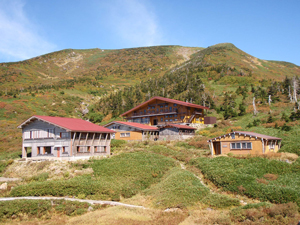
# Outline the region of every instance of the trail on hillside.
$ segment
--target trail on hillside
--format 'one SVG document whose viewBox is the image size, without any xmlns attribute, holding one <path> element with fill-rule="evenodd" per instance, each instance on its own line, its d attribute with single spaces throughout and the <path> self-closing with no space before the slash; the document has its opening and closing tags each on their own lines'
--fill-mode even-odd
<svg viewBox="0 0 300 225">
<path fill-rule="evenodd" d="M 85 202 L 91 204 L 99 204 L 103 205 L 103 204 L 115 206 L 121 206 L 133 208 L 139 208 L 146 209 L 145 207 L 141 206 L 134 205 L 117 202 L 111 201 L 94 200 L 80 199 L 71 198 L 63 197 L 41 197 L 29 196 L 27 197 L 12 197 L 0 198 L 0 201 L 10 201 L 23 199 L 30 200 L 63 200 L 72 201 Z"/>
</svg>

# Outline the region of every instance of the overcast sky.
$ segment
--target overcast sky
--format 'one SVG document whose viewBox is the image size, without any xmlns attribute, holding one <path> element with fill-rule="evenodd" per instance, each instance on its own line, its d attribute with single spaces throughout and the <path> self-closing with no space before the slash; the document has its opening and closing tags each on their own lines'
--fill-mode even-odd
<svg viewBox="0 0 300 225">
<path fill-rule="evenodd" d="M 0 0 L 0 62 L 18 61 L 55 51 L 68 48 L 81 49 L 95 48 L 108 49 L 115 49 L 159 45 L 176 45 L 200 47 L 207 47 L 219 43 L 229 42 L 246 52 L 261 59 L 287 61 L 300 65 L 300 0 L 234 0 L 230 1 L 222 0 L 95 0 Z"/>
</svg>

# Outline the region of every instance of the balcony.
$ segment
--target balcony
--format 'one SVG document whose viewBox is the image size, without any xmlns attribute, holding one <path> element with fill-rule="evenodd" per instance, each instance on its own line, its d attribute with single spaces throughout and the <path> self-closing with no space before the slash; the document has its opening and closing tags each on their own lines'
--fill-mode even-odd
<svg viewBox="0 0 300 225">
<path fill-rule="evenodd" d="M 164 115 L 165 115 L 178 113 L 178 109 L 171 109 L 173 110 L 165 109 L 160 109 L 159 111 L 155 110 L 148 110 L 145 112 L 133 113 L 132 117 L 151 116 Z"/>
</svg>

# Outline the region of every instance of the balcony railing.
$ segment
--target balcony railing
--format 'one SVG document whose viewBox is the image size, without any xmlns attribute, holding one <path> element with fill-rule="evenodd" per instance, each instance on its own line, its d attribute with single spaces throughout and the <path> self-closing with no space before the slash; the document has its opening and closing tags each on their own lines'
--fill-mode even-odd
<svg viewBox="0 0 300 225">
<path fill-rule="evenodd" d="M 160 114 L 171 113 L 178 113 L 178 109 L 171 109 L 173 110 L 165 109 L 160 109 L 159 111 L 155 110 L 148 110 L 145 112 L 133 113 L 133 116 L 137 116 L 152 115 Z"/>
</svg>

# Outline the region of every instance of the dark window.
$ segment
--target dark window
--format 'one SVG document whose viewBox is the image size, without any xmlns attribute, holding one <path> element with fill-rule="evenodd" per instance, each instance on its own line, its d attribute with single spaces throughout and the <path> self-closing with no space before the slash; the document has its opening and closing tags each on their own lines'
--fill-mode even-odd
<svg viewBox="0 0 300 225">
<path fill-rule="evenodd" d="M 252 149 L 252 146 L 250 142 L 248 143 L 247 144 L 247 149 Z"/>
<path fill-rule="evenodd" d="M 162 123 L 163 121 L 163 117 L 162 116 L 160 120 L 161 120 Z"/>
<path fill-rule="evenodd" d="M 172 107 L 169 107 L 169 110 L 172 111 Z"/>
<path fill-rule="evenodd" d="M 176 107 L 178 105 L 176 103 L 172 106 Z"/>
<path fill-rule="evenodd" d="M 231 135 L 232 140 L 233 139 L 235 139 L 235 134 L 233 132 Z"/>
</svg>

